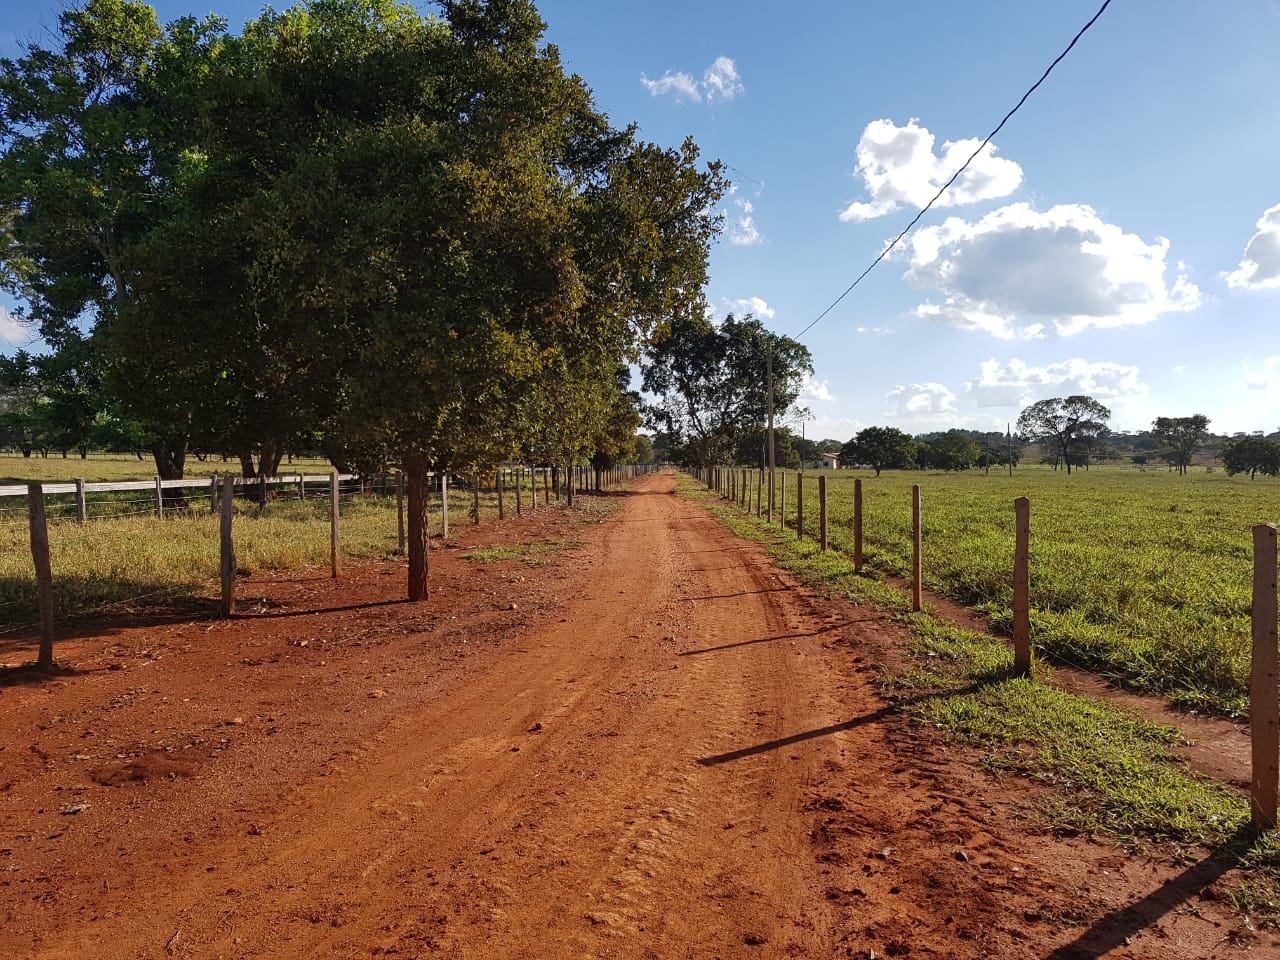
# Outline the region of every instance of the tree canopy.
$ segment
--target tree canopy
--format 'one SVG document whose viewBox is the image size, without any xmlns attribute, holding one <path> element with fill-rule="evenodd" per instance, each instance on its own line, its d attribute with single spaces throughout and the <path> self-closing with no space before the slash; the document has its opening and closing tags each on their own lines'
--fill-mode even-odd
<svg viewBox="0 0 1280 960">
<path fill-rule="evenodd" d="M 874 468 L 877 477 L 885 469 L 907 469 L 916 464 L 916 445 L 911 436 L 896 428 L 873 426 L 862 429 L 841 448 L 841 460 L 847 466 L 866 464 Z"/>
<path fill-rule="evenodd" d="M 269 8 L 234 35 L 216 18 L 159 25 L 151 8 L 134 0 L 88 0 L 84 9 L 61 15 L 59 44 L 0 64 L 0 200 L 4 281 L 48 333 L 88 321 L 105 382 L 149 432 L 161 476 L 180 476 L 188 444 L 238 456 L 246 473 L 270 474 L 285 451 L 318 436 L 333 455 L 374 468 L 399 466 L 407 473 L 409 500 L 409 595 L 426 594 L 425 484 L 429 469 L 482 470 L 515 456 L 604 464 L 624 455 L 637 422 L 636 401 L 619 370 L 681 317 L 701 314 L 708 247 L 721 226 L 713 211 L 725 188 L 718 164 L 702 164 L 695 143 L 664 149 L 610 123 L 581 79 L 566 72 L 530 0 L 442 0 L 438 19 L 394 0 L 310 0 L 280 12 Z"/>
<path fill-rule="evenodd" d="M 1063 398 L 1052 398 L 1036 402 L 1022 411 L 1017 422 L 1018 433 L 1027 441 L 1050 443 L 1065 462 L 1068 476 L 1071 470 L 1073 453 L 1078 445 L 1092 442 L 1104 434 L 1112 412 L 1104 405 L 1087 395 L 1076 395 Z"/>
<path fill-rule="evenodd" d="M 1227 442 L 1222 455 L 1225 469 L 1229 476 L 1246 473 L 1253 479 L 1258 473 L 1271 476 L 1280 475 L 1280 442 L 1265 437 L 1236 437 Z"/>
<path fill-rule="evenodd" d="M 1208 434 L 1209 418 L 1202 414 L 1183 417 L 1158 417 L 1153 421 L 1152 434 L 1159 443 L 1162 457 L 1181 474 L 1185 475 L 1187 468 L 1191 463 L 1193 455 Z"/>
<path fill-rule="evenodd" d="M 767 415 L 769 396 L 767 368 L 771 363 L 775 420 L 802 414 L 797 404 L 805 377 L 813 372 L 808 348 L 793 339 L 770 332 L 750 313 L 738 319 L 732 313 L 718 326 L 699 309 L 674 321 L 665 335 L 649 347 L 643 369 L 643 389 L 655 398 L 645 412 L 650 426 L 684 444 L 688 461 L 699 466 L 731 462 L 744 436 L 761 429 Z"/>
</svg>

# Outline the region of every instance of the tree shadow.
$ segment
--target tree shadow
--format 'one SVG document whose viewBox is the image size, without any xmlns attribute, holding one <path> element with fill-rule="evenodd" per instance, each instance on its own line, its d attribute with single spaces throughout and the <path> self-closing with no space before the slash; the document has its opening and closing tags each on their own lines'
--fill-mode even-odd
<svg viewBox="0 0 1280 960">
<path fill-rule="evenodd" d="M 231 619 L 242 620 L 261 620 L 278 619 L 364 610 L 411 603 L 406 597 L 387 600 L 373 601 L 362 603 L 331 607 L 320 607 L 268 612 L 238 611 L 233 612 Z"/>
<path fill-rule="evenodd" d="M 36 662 L 33 661 L 10 667 L 0 667 L 0 688 L 37 685 L 61 678 L 77 676 L 96 671 L 87 671 L 56 663 L 49 669 L 42 668 Z"/>
</svg>

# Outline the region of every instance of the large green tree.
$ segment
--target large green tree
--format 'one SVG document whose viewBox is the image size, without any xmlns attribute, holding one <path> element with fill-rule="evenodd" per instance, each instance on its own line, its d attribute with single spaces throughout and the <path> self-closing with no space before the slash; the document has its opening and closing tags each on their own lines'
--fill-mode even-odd
<svg viewBox="0 0 1280 960">
<path fill-rule="evenodd" d="M 1075 395 L 1064 398 L 1052 398 L 1036 402 L 1021 412 L 1017 422 L 1018 433 L 1025 440 L 1049 444 L 1066 464 L 1067 474 L 1071 472 L 1073 456 L 1077 456 L 1077 449 L 1087 449 L 1087 445 L 1105 433 L 1111 411 L 1105 405 L 1086 395 Z"/>
<path fill-rule="evenodd" d="M 1228 475 L 1247 473 L 1252 480 L 1258 473 L 1273 476 L 1280 475 L 1280 442 L 1262 437 L 1235 437 L 1228 441 L 1222 452 L 1223 463 Z"/>
<path fill-rule="evenodd" d="M 849 467 L 859 464 L 871 465 L 878 477 L 884 468 L 907 469 L 916 463 L 916 445 L 911 436 L 896 428 L 872 426 L 862 429 L 842 447 L 840 452 L 842 464 Z"/>
<path fill-rule="evenodd" d="M 47 47 L 29 43 L 19 58 L 0 60 L 0 222 L 3 283 L 23 302 L 25 313 L 55 345 L 79 328 L 89 328 L 94 339 L 133 305 L 137 269 L 132 250 L 172 213 L 170 198 L 182 153 L 181 139 L 156 109 L 155 80 L 166 57 L 171 59 L 220 28 L 218 21 L 181 20 L 167 31 L 158 24 L 152 7 L 134 0 L 88 0 L 82 7 L 65 10 L 58 18 L 57 42 Z M 186 422 L 180 411 L 171 411 L 164 423 L 152 424 L 152 448 L 161 477 L 181 477 L 186 445 Z"/>
<path fill-rule="evenodd" d="M 1178 470 L 1179 474 L 1184 476 L 1196 450 L 1202 444 L 1208 435 L 1209 418 L 1201 413 L 1192 416 L 1178 417 L 1158 417 L 1153 421 L 1152 434 L 1160 444 L 1161 455 L 1165 461 Z"/>
<path fill-rule="evenodd" d="M 770 332 L 750 313 L 739 319 L 731 314 L 718 326 L 702 310 L 674 321 L 667 334 L 649 348 L 643 370 L 643 389 L 654 397 L 646 412 L 651 428 L 662 430 L 683 443 L 690 462 L 700 466 L 730 462 L 744 434 L 760 430 L 769 407 L 768 366 L 772 366 L 773 404 L 776 421 L 802 413 L 797 404 L 804 379 L 813 369 L 808 348 L 793 339 Z"/>
</svg>

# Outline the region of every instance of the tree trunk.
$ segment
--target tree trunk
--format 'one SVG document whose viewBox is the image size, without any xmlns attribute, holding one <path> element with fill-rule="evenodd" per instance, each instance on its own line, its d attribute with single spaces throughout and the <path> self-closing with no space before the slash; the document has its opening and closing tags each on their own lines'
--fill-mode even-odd
<svg viewBox="0 0 1280 960">
<path fill-rule="evenodd" d="M 407 496 L 406 544 L 408 555 L 408 599 L 414 602 L 428 600 L 428 538 L 427 519 L 429 468 L 427 458 L 423 452 L 415 450 L 407 452 L 403 463 Z"/>
<path fill-rule="evenodd" d="M 151 449 L 156 466 L 156 473 L 163 480 L 183 479 L 186 450 L 186 438 L 168 438 L 158 440 L 152 445 Z"/>
</svg>

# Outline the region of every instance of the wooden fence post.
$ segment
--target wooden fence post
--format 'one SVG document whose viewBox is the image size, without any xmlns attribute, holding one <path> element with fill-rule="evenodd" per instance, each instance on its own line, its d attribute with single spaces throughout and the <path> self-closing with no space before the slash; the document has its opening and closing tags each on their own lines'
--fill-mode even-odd
<svg viewBox="0 0 1280 960">
<path fill-rule="evenodd" d="M 1015 671 L 1024 675 L 1031 675 L 1032 653 L 1030 628 L 1029 569 L 1030 502 L 1025 496 L 1015 499 L 1015 544 L 1013 590 L 1013 607 L 1014 665 Z"/>
<path fill-rule="evenodd" d="M 785 521 L 786 491 L 785 474 L 785 470 L 779 472 L 778 499 L 778 508 L 780 528 L 784 530 L 786 526 Z"/>
<path fill-rule="evenodd" d="M 919 612 L 922 608 L 922 536 L 921 493 L 919 485 L 912 485 L 912 526 L 913 548 L 912 571 L 912 612 Z"/>
<path fill-rule="evenodd" d="M 40 669 L 49 670 L 54 667 L 53 652 L 53 598 L 50 553 L 43 488 L 41 483 L 27 484 L 30 540 L 30 550 L 33 560 L 37 584 L 40 636 L 37 664 Z"/>
<path fill-rule="evenodd" d="M 234 492 L 234 477 L 228 476 L 222 479 L 222 504 L 220 520 L 220 572 L 221 590 L 220 613 L 222 617 L 230 617 L 234 612 L 236 563 L 232 531 Z"/>
<path fill-rule="evenodd" d="M 163 519 L 163 494 L 162 481 L 159 475 L 156 475 L 154 479 L 155 489 L 155 514 L 158 519 Z"/>
<path fill-rule="evenodd" d="M 544 505 L 549 506 L 551 499 L 551 490 L 550 469 L 544 467 L 543 478 Z"/>
<path fill-rule="evenodd" d="M 513 476 L 515 483 L 515 492 L 516 514 L 518 518 L 523 515 L 523 497 L 522 493 L 523 481 L 523 467 L 517 467 L 513 472 Z"/>
<path fill-rule="evenodd" d="M 766 513 L 766 522 L 771 525 L 774 517 L 775 497 L 776 482 L 775 475 L 775 471 L 770 470 L 768 477 L 767 504 Z"/>
<path fill-rule="evenodd" d="M 306 496 L 305 479 L 305 475 L 300 473 L 299 476 L 299 497 L 300 501 L 305 502 Z"/>
<path fill-rule="evenodd" d="M 828 520 L 827 497 L 827 475 L 819 475 L 819 530 L 820 550 L 825 553 L 828 548 Z"/>
<path fill-rule="evenodd" d="M 400 470 L 396 470 L 396 505 L 397 509 L 398 553 L 403 556 L 406 551 L 406 533 L 404 503 L 404 473 Z"/>
<path fill-rule="evenodd" d="M 330 511 L 331 533 L 331 578 L 338 578 L 340 571 L 340 543 L 339 510 L 340 491 L 339 484 L 339 475 L 337 471 L 332 471 L 330 478 Z"/>
<path fill-rule="evenodd" d="M 87 508 L 85 482 L 83 478 L 78 478 L 75 480 L 76 488 L 75 494 L 76 504 L 76 517 L 78 523 L 84 523 L 87 519 Z"/>
<path fill-rule="evenodd" d="M 220 485 L 218 476 L 215 472 L 210 479 L 209 504 L 209 511 L 211 515 L 216 515 L 218 511 L 218 502 Z"/>
<path fill-rule="evenodd" d="M 1254 828 L 1271 829 L 1277 825 L 1277 794 L 1280 777 L 1280 691 L 1277 684 L 1277 531 L 1274 524 L 1260 524 L 1253 527 L 1254 569 L 1251 616 L 1252 624 L 1252 658 L 1250 696 L 1252 751 L 1251 818 Z"/>
<path fill-rule="evenodd" d="M 505 500 L 504 479 L 502 470 L 499 469 L 496 476 L 496 487 L 498 503 L 498 510 L 499 520 L 505 520 Z"/>
<path fill-rule="evenodd" d="M 480 525 L 480 474 L 474 474 L 472 485 L 472 517 L 473 525 Z"/>
<path fill-rule="evenodd" d="M 854 485 L 854 517 L 853 521 L 854 551 L 854 558 L 855 572 L 861 572 L 864 563 L 863 546 L 863 499 L 862 478 L 855 478 Z"/>
<path fill-rule="evenodd" d="M 804 533 L 804 506 L 803 483 L 803 471 L 797 473 L 796 498 L 797 502 L 796 511 L 796 531 L 798 540 L 803 539 Z"/>
<path fill-rule="evenodd" d="M 448 471 L 444 469 L 441 473 L 440 487 L 441 491 L 442 533 L 443 538 L 447 540 L 449 537 L 449 502 Z"/>
<path fill-rule="evenodd" d="M 763 513 L 764 469 L 759 469 L 757 476 L 756 503 L 756 518 L 760 519 Z"/>
</svg>

